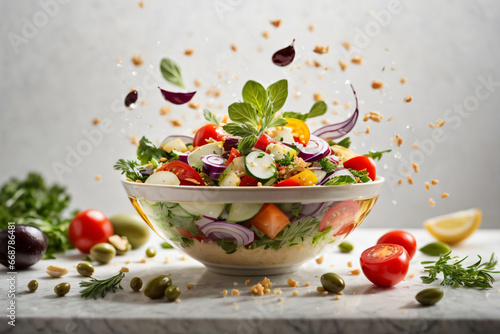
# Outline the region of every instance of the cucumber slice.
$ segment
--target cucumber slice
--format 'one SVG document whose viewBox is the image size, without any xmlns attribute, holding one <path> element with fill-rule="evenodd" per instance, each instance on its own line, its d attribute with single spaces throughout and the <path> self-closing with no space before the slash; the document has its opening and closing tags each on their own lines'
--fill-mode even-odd
<svg viewBox="0 0 500 334">
<path fill-rule="evenodd" d="M 261 151 L 253 151 L 248 154 L 245 158 L 245 166 L 247 174 L 255 178 L 261 182 L 264 182 L 274 177 L 276 173 L 276 163 L 272 156 Z"/>
<path fill-rule="evenodd" d="M 252 218 L 262 209 L 263 203 L 233 203 L 231 206 L 227 220 L 227 221 L 232 222 L 240 222 L 248 220 Z"/>
<path fill-rule="evenodd" d="M 210 143 L 199 147 L 192 152 L 188 157 L 188 163 L 193 167 L 199 169 L 197 170 L 202 170 L 203 168 L 203 163 L 201 160 L 202 157 L 207 155 L 214 154 L 221 154 L 223 153 L 223 149 L 219 146 L 219 143 Z"/>
<path fill-rule="evenodd" d="M 153 174 L 149 177 L 146 179 L 145 183 L 148 184 L 155 184 L 174 185 L 180 185 L 180 182 L 175 174 L 171 172 L 167 171 L 160 171 Z"/>
<path fill-rule="evenodd" d="M 224 211 L 225 205 L 224 203 L 209 203 L 200 202 L 196 203 L 178 203 L 184 210 L 192 215 L 197 216 L 203 216 L 203 215 L 214 218 L 218 218 L 222 213 Z"/>
<path fill-rule="evenodd" d="M 178 217 L 193 218 L 197 216 L 190 213 L 185 210 L 179 205 L 171 208 L 169 208 L 169 209 L 173 215 Z"/>
</svg>

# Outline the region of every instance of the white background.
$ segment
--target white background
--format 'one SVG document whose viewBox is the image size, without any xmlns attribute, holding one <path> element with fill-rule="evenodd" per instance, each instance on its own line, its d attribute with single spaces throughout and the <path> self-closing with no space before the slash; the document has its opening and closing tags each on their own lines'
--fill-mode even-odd
<svg viewBox="0 0 500 334">
<path fill-rule="evenodd" d="M 283 78 L 288 78 L 290 95 L 284 109 L 305 112 L 312 106 L 314 93 L 321 92 L 329 106 L 328 119 L 332 122 L 342 121 L 352 113 L 353 97 L 343 82 L 350 80 L 359 92 L 361 115 L 375 109 L 385 117 L 381 123 L 358 121 L 355 131 L 364 131 L 366 125 L 370 125 L 371 134 L 351 135 L 355 151 L 363 154 L 369 149 L 394 149 L 378 163 L 378 172 L 388 179 L 378 203 L 364 225 L 374 227 L 419 227 L 425 218 L 474 206 L 483 209 L 483 227 L 498 228 L 498 203 L 500 192 L 499 126 L 500 80 L 499 57 L 500 3 L 492 1 L 460 2 L 450 1 L 404 1 L 394 10 L 387 1 L 262 1 L 228 0 L 202 1 L 146 1 L 143 9 L 136 1 L 48 1 L 1 1 L 0 31 L 0 184 L 12 177 L 24 177 L 28 171 L 40 171 L 51 183 L 59 180 L 53 168 L 54 161 L 67 165 L 68 150 L 76 150 L 86 139 L 84 132 L 99 130 L 91 123 L 94 118 L 109 119 L 114 130 L 103 135 L 75 167 L 59 176 L 72 195 L 72 207 L 100 209 L 108 215 L 132 209 L 119 181 L 119 174 L 112 167 L 117 158 L 134 158 L 135 150 L 128 136 L 146 136 L 157 142 L 169 134 L 187 134 L 204 123 L 200 112 L 185 106 L 173 106 L 171 114 L 160 116 L 160 107 L 166 105 L 155 86 L 177 90 L 157 74 L 161 58 L 169 57 L 180 63 L 187 90 L 195 90 L 193 80 L 200 77 L 204 83 L 193 100 L 205 107 L 209 102 L 216 113 L 223 114 L 229 104 L 241 98 L 241 88 L 246 80 L 253 79 L 266 85 Z M 274 66 L 270 59 L 273 52 L 291 43 L 295 37 L 297 54 L 294 64 L 286 68 Z M 130 112 L 123 105 L 123 97 L 133 87 L 140 88 L 140 100 L 147 99 L 148 107 L 141 106 Z M 437 143 L 428 124 L 439 119 L 448 120 Z M 420 173 L 404 172 L 404 161 L 420 161 Z M 317 44 L 331 47 L 329 53 L 320 56 L 312 51 Z M 130 60 L 136 52 L 146 61 L 141 67 L 135 67 Z M 411 148 L 414 142 L 433 142 L 425 151 Z M 345 40 L 356 46 L 356 53 L 349 53 L 340 45 Z M 218 99 L 204 94 L 212 86 L 223 93 Z M 426 192 L 423 182 L 438 179 L 439 185 Z M 364 57 L 361 67 L 348 62 L 354 54 Z M 389 140 L 398 133 L 404 141 L 400 149 Z M 305 60 L 317 60 L 323 65 L 319 68 L 305 66 Z M 372 80 L 383 81 L 384 90 L 372 90 Z M 168 120 L 180 119 L 185 127 L 175 129 Z M 453 111 L 454 105 L 468 105 L 463 115 Z M 337 64 L 340 58 L 348 63 L 348 69 L 343 73 Z M 277 29 L 268 22 L 282 18 L 282 25 Z M 406 183 L 406 175 L 413 175 L 414 185 Z M 193 56 L 184 56 L 184 49 L 194 49 Z M 488 87 L 480 84 L 488 80 L 498 84 Z M 410 94 L 414 97 L 410 104 L 402 100 Z M 450 198 L 440 199 L 442 192 L 450 193 Z M 436 201 L 435 207 L 429 207 L 429 197 Z M 342 105 L 351 101 L 351 108 L 346 111 Z M 101 182 L 94 181 L 94 174 L 101 174 Z M 237 53 L 230 50 L 233 43 L 238 47 Z M 340 106 L 334 107 L 332 100 L 340 100 Z M 402 77 L 408 78 L 404 86 L 399 82 Z M 264 31 L 269 33 L 269 40 L 261 36 Z M 405 179 L 401 187 L 396 184 L 400 178 Z M 316 27 L 312 33 L 307 27 L 312 24 Z M 392 115 L 398 120 L 387 121 Z M 313 127 L 321 126 L 318 119 Z"/>
</svg>

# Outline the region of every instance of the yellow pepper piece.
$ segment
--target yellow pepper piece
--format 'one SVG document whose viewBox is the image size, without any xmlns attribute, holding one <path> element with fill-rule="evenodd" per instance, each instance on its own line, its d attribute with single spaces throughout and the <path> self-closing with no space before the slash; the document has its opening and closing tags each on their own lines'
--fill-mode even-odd
<svg viewBox="0 0 500 334">
<path fill-rule="evenodd" d="M 317 178 L 313 172 L 309 170 L 308 170 L 301 172 L 290 178 L 296 181 L 301 185 L 299 186 L 312 186 L 317 184 Z"/>
</svg>

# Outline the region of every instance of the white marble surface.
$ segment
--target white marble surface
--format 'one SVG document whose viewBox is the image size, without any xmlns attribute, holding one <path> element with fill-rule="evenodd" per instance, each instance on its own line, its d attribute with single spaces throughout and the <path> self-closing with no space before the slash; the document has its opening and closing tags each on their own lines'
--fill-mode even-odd
<svg viewBox="0 0 500 334">
<path fill-rule="evenodd" d="M 393 288 L 379 288 L 371 284 L 363 275 L 356 276 L 348 273 L 347 261 L 352 261 L 354 269 L 359 267 L 359 254 L 373 244 L 388 229 L 370 229 L 361 227 L 349 238 L 356 248 L 351 254 L 342 254 L 336 251 L 326 255 L 321 266 L 314 261 L 306 264 L 295 274 L 271 277 L 274 287 L 282 289 L 283 295 L 251 296 L 244 282 L 249 277 L 254 284 L 260 277 L 221 276 L 207 272 L 202 265 L 191 259 L 183 262 L 180 251 L 160 249 L 157 237 L 151 238 L 149 245 L 158 247 L 158 255 L 144 264 L 139 262 L 144 256 L 145 246 L 122 257 L 117 257 L 110 264 L 96 267 L 96 277 L 108 277 L 115 273 L 130 259 L 129 270 L 123 281 L 124 290 L 97 300 L 83 300 L 78 293 L 78 284 L 82 279 L 73 267 L 83 256 L 76 251 L 70 252 L 56 259 L 39 262 L 32 269 L 17 273 L 17 309 L 16 328 L 11 328 L 2 314 L 0 333 L 182 333 L 334 333 L 492 333 L 500 330 L 500 281 L 488 290 L 444 288 L 446 296 L 434 307 L 422 307 L 413 298 L 419 290 L 439 284 L 426 285 L 421 282 L 422 267 L 419 261 L 431 259 L 418 252 L 412 262 L 408 275 L 415 274 Z M 145 282 L 157 274 L 170 274 L 182 291 L 181 303 L 168 303 L 164 300 L 150 300 L 141 293 L 134 293 L 129 289 L 131 277 L 138 276 Z M 461 256 L 479 254 L 488 258 L 492 251 L 500 255 L 500 230 L 480 230 L 462 244 L 453 248 L 455 254 Z M 316 292 L 316 287 L 320 285 L 319 278 L 324 272 L 335 272 L 343 276 L 346 282 L 344 293 L 338 301 L 331 294 L 325 297 Z M 57 279 L 49 277 L 43 270 L 50 264 L 63 265 L 71 271 L 65 277 Z M 59 282 L 69 282 L 72 286 L 70 293 L 62 298 L 53 294 L 53 287 Z M 409 230 L 415 235 L 420 246 L 432 241 L 432 237 L 424 230 Z M 0 286 L 3 314 L 6 306 L 6 280 L 2 279 Z M 26 286 L 31 279 L 37 279 L 40 287 L 35 293 L 28 293 Z M 241 295 L 222 297 L 221 290 L 240 289 Z M 301 283 L 298 288 L 291 288 L 285 282 L 290 276 Z M 185 284 L 194 284 L 194 289 L 186 290 Z M 164 264 L 164 256 L 169 256 L 170 263 Z M 2 267 L 0 274 L 5 277 L 6 270 Z M 291 296 L 294 290 L 299 292 L 298 297 Z M 312 282 L 310 287 L 303 286 L 306 281 Z M 280 296 L 284 302 L 277 302 Z M 499 273 L 494 278 L 500 279 Z"/>
</svg>

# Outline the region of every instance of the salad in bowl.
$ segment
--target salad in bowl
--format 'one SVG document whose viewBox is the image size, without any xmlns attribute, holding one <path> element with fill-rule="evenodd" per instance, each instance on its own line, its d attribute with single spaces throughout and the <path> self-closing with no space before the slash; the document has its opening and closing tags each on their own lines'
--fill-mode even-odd
<svg viewBox="0 0 500 334">
<path fill-rule="evenodd" d="M 204 116 L 210 123 L 200 128 L 193 137 L 171 135 L 157 146 L 144 137 L 140 140 L 136 160 L 119 160 L 114 167 L 124 174 L 122 183 L 135 209 L 156 233 L 204 264 L 209 270 L 226 274 L 277 274 L 293 271 L 328 248 L 340 243 L 365 219 L 377 200 L 384 178 L 377 176 L 374 158 L 380 158 L 380 151 L 359 155 L 348 149 L 350 142 L 345 136 L 355 125 L 359 114 L 356 94 L 353 90 L 357 106 L 351 117 L 340 123 L 327 125 L 311 133 L 306 123 L 307 119 L 325 114 L 327 107 L 323 101 L 316 102 L 308 113 L 280 112 L 287 98 L 287 80 L 281 80 L 266 88 L 254 81 L 248 81 L 243 88 L 243 101 L 230 104 L 227 117 L 220 121 L 216 115 L 205 109 Z"/>
</svg>

